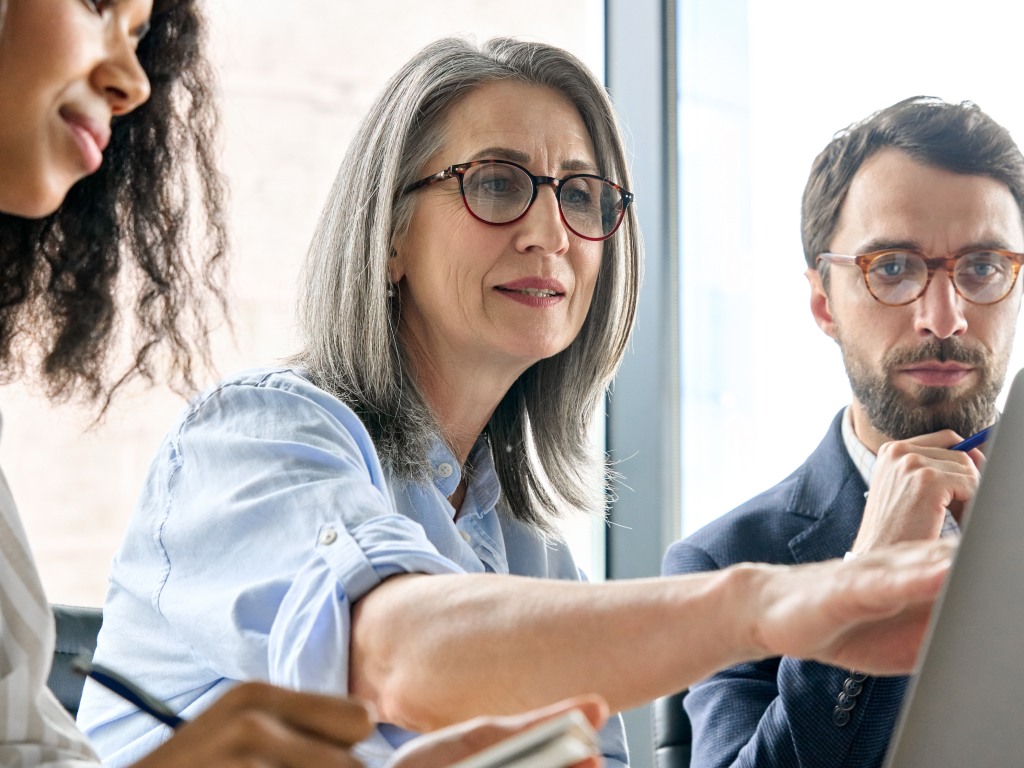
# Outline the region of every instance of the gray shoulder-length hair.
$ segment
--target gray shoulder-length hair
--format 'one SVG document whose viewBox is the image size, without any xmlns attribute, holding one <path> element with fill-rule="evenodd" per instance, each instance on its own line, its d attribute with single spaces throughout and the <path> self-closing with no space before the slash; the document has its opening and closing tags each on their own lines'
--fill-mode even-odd
<svg viewBox="0 0 1024 768">
<path fill-rule="evenodd" d="M 510 39 L 494 39 L 479 47 L 452 37 L 428 45 L 392 77 L 366 116 L 349 148 L 323 210 L 303 270 L 299 309 L 303 348 L 292 360 L 308 368 L 316 383 L 348 403 L 363 418 L 383 463 L 399 476 L 414 481 L 429 477 L 428 449 L 440 430 L 415 381 L 397 333 L 401 308 L 399 298 L 388 296 L 388 259 L 411 220 L 416 197 L 402 193 L 443 144 L 447 118 L 454 104 L 483 83 L 509 79 L 549 87 L 565 95 L 577 108 L 595 148 L 600 172 L 629 188 L 629 172 L 612 105 L 601 84 L 574 55 L 553 46 Z M 563 352 L 537 363 L 523 373 L 503 397 L 485 428 L 502 488 L 504 513 L 549 531 L 550 519 L 566 507 L 602 512 L 605 505 L 604 463 L 593 454 L 587 430 L 625 351 L 636 311 L 642 256 L 635 214 L 631 206 L 619 231 L 606 242 L 590 311 L 577 338 Z"/>
</svg>

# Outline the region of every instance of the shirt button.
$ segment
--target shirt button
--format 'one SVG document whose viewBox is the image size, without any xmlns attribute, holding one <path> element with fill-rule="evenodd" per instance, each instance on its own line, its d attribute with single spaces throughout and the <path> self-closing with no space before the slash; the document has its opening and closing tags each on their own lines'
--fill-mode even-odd
<svg viewBox="0 0 1024 768">
<path fill-rule="evenodd" d="M 469 533 L 465 531 L 459 531 L 460 534 L 463 539 L 468 543 L 470 542 L 471 538 Z"/>
<path fill-rule="evenodd" d="M 437 470 L 438 474 L 443 478 L 448 478 L 453 474 L 454 470 L 453 466 L 449 463 L 445 462 L 438 465 Z"/>
<path fill-rule="evenodd" d="M 319 543 L 323 545 L 329 545 L 334 543 L 337 539 L 337 533 L 335 529 L 331 528 L 327 528 L 322 531 L 319 538 Z"/>
</svg>

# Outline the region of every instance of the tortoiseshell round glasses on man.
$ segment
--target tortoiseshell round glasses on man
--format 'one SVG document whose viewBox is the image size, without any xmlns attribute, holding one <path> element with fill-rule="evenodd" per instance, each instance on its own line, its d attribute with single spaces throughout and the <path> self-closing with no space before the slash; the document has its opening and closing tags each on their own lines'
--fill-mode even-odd
<svg viewBox="0 0 1024 768">
<path fill-rule="evenodd" d="M 879 303 L 891 306 L 899 306 L 911 303 L 923 295 L 935 272 L 940 269 L 945 270 L 957 294 L 971 303 L 982 305 L 995 304 L 1008 296 L 1014 287 L 1020 267 L 1024 261 L 1024 254 L 995 249 L 974 249 L 948 257 L 929 258 L 919 252 L 907 249 L 889 249 L 852 256 L 824 252 L 817 257 L 818 267 L 823 263 L 860 267 L 868 290 Z"/>
<path fill-rule="evenodd" d="M 598 241 L 611 237 L 621 224 L 627 207 L 633 202 L 634 195 L 609 179 L 591 174 L 573 174 L 560 179 L 548 176 L 537 176 L 518 164 L 503 160 L 478 160 L 450 166 L 439 172 L 408 185 L 402 193 L 408 193 L 457 176 L 464 205 L 473 217 L 485 223 L 496 225 L 509 224 L 523 217 L 537 197 L 539 185 L 550 184 L 555 190 L 562 221 L 571 232 L 584 239 Z"/>
</svg>

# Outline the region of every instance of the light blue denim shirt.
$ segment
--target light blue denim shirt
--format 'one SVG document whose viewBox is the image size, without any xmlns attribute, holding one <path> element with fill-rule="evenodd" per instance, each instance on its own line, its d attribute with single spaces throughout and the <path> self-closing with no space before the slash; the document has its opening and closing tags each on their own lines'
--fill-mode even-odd
<svg viewBox="0 0 1024 768">
<path fill-rule="evenodd" d="M 249 371 L 228 379 L 193 402 L 160 445 L 122 545 L 114 560 L 96 660 L 128 676 L 187 717 L 193 717 L 238 681 L 258 679 L 293 688 L 347 695 L 352 605 L 388 577 L 400 573 L 498 573 L 575 580 L 582 578 L 566 545 L 496 511 L 500 489 L 486 440 L 479 440 L 468 459 L 473 469 L 458 521 L 447 499 L 461 480 L 459 463 L 439 439 L 430 454 L 432 481 L 417 485 L 399 480 L 383 470 L 367 430 L 350 408 L 291 369 Z M 139 759 L 168 738 L 169 729 L 88 680 L 78 719 L 107 766 L 125 766 Z M 381 766 L 409 733 L 383 725 L 356 751 L 369 768 Z M 612 767 L 626 763 L 622 722 L 615 717 L 602 733 L 602 747 Z"/>
</svg>

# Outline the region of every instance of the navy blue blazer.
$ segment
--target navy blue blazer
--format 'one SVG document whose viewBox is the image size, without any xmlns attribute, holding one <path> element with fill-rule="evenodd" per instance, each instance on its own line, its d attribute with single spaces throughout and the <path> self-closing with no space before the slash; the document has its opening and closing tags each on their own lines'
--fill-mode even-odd
<svg viewBox="0 0 1024 768">
<path fill-rule="evenodd" d="M 829 768 L 843 766 L 869 768 L 882 765 L 906 687 L 907 677 L 862 679 L 847 670 L 786 657 L 743 664 L 725 670 L 692 687 L 683 703 L 693 726 L 692 767 L 724 766 Z M 841 412 L 834 419 L 825 438 L 800 468 L 780 483 L 669 548 L 663 563 L 664 575 L 710 571 L 746 561 L 794 564 L 840 557 L 851 547 L 862 519 L 866 487 L 842 442 Z"/>
</svg>

